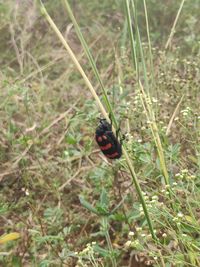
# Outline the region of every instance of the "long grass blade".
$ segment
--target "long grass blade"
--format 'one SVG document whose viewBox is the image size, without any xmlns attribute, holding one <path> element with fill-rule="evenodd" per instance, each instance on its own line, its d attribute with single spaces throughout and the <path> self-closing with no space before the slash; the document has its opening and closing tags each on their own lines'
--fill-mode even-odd
<svg viewBox="0 0 200 267">
<path fill-rule="evenodd" d="M 78 71 L 79 71 L 83 78 L 91 93 L 97 102 L 98 106 L 105 118 L 109 121 L 108 115 L 96 93 L 91 83 L 85 73 L 72 50 L 57 27 L 54 22 L 51 18 L 41 0 L 40 1 L 40 6 L 41 12 L 45 17 L 61 42 L 67 51 L 75 65 Z M 152 222 L 149 215 L 145 200 L 136 174 L 133 166 L 127 152 L 126 151 L 124 147 L 122 147 L 123 153 L 125 157 L 126 161 L 132 177 L 133 182 L 135 186 L 137 192 L 144 211 L 145 216 L 148 224 L 151 235 L 154 240 L 157 240 L 153 227 Z"/>
<path fill-rule="evenodd" d="M 88 60 L 91 66 L 96 78 L 100 85 L 103 92 L 106 108 L 107 109 L 109 114 L 111 114 L 112 120 L 116 128 L 118 128 L 117 122 L 111 105 L 109 100 L 108 97 L 105 87 L 101 78 L 95 62 L 91 52 L 90 51 L 89 47 L 86 42 L 78 24 L 70 6 L 67 0 L 63 0 L 64 5 L 71 19 L 78 37 L 84 50 L 84 51 L 88 58 Z"/>
</svg>

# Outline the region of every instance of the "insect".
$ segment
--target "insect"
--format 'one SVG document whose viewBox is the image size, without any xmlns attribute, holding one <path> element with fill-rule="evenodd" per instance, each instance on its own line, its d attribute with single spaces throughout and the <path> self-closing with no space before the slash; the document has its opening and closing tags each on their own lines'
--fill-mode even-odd
<svg viewBox="0 0 200 267">
<path fill-rule="evenodd" d="M 105 120 L 107 119 L 100 119 L 100 122 L 97 128 L 96 129 L 96 136 L 95 134 L 96 141 L 98 144 L 102 152 L 107 158 L 112 159 L 118 159 L 121 157 L 122 153 L 122 147 L 120 142 L 119 142 L 117 137 L 116 138 L 114 134 L 112 131 L 112 125 Z M 117 132 L 117 136 L 118 136 L 118 133 L 119 129 Z"/>
</svg>

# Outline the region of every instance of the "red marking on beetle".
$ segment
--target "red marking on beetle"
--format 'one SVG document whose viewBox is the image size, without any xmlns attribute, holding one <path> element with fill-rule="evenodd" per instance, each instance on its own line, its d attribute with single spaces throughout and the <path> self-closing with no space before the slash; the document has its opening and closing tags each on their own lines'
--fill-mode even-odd
<svg viewBox="0 0 200 267">
<path fill-rule="evenodd" d="M 102 142 L 102 137 L 100 135 L 98 138 L 97 136 L 97 141 L 100 142 Z"/>
<path fill-rule="evenodd" d="M 100 146 L 100 148 L 102 151 L 107 150 L 113 146 L 111 145 L 113 144 L 109 143 L 108 144 L 104 146 Z"/>
<path fill-rule="evenodd" d="M 104 135 L 102 136 L 104 140 L 107 140 L 107 137 Z"/>
<path fill-rule="evenodd" d="M 116 152 L 112 154 L 106 154 L 106 157 L 110 158 L 114 158 L 119 155 L 118 152 Z"/>
</svg>

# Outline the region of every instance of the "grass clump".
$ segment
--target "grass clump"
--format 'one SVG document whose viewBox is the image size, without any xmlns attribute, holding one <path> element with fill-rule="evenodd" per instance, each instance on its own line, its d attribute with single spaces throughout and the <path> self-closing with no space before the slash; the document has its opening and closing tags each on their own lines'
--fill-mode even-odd
<svg viewBox="0 0 200 267">
<path fill-rule="evenodd" d="M 182 1 L 182 3 L 168 1 L 157 3 L 153 0 L 145 1 L 102 1 L 98 4 L 94 1 L 69 2 L 65 1 L 54 3 L 50 1 L 45 5 L 47 12 L 46 17 L 41 15 L 41 4 L 37 1 L 28 1 L 22 5 L 8 1 L 0 5 L 1 35 L 0 51 L 1 55 L 1 93 L 0 170 L 0 226 L 0 261 L 2 266 L 192 266 L 200 266 L 199 187 L 199 170 L 200 162 L 199 129 L 200 123 L 199 104 L 199 53 L 198 38 L 200 34 L 197 26 L 198 10 L 198 1 Z M 94 132 L 100 116 L 108 117 L 110 112 L 114 128 L 121 126 L 121 132 L 126 135 L 123 145 L 123 157 L 117 161 L 108 161 L 99 151 L 94 141 Z"/>
</svg>

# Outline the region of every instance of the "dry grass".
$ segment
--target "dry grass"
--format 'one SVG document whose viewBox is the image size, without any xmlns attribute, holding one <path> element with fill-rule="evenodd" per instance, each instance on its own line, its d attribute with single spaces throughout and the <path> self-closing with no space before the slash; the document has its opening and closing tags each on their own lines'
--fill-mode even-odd
<svg viewBox="0 0 200 267">
<path fill-rule="evenodd" d="M 1 61 L 0 80 L 0 199 L 0 234 L 15 232 L 19 232 L 21 237 L 16 241 L 11 241 L 1 245 L 0 260 L 2 266 L 76 266 L 78 259 L 86 264 L 81 266 L 110 266 L 110 251 L 105 240 L 104 232 L 108 230 L 118 266 L 134 266 L 136 260 L 143 261 L 143 266 L 148 263 L 154 266 L 199 266 L 199 224 L 200 220 L 199 203 L 199 178 L 200 154 L 199 137 L 200 123 L 199 104 L 200 100 L 199 87 L 199 51 L 194 34 L 200 36 L 196 26 L 197 12 L 197 0 L 192 4 L 186 4 L 187 12 L 183 13 L 170 50 L 164 52 L 162 39 L 156 47 L 153 41 L 153 52 L 155 77 L 155 91 L 152 100 L 159 132 L 166 157 L 167 166 L 174 195 L 175 211 L 170 208 L 171 201 L 164 185 L 158 157 L 140 99 L 140 94 L 130 65 L 130 49 L 121 49 L 124 15 L 119 4 L 109 0 L 96 4 L 92 0 L 73 3 L 73 9 L 95 58 L 99 70 L 106 87 L 117 118 L 121 123 L 122 132 L 128 134 L 125 144 L 134 165 L 142 187 L 159 242 L 158 247 L 151 238 L 135 190 L 130 183 L 130 176 L 123 159 L 113 163 L 107 161 L 98 150 L 93 138 L 99 114 L 95 103 L 70 59 L 40 13 L 35 1 L 17 1 L 0 4 L 1 23 L 0 48 Z M 101 99 L 101 92 L 74 31 L 61 4 L 48 1 L 47 7 L 59 28 L 70 44 Z M 158 18 L 154 17 L 156 11 L 160 14 L 162 4 L 157 5 L 157 11 L 149 3 L 148 7 L 153 40 L 161 35 L 163 25 L 165 40 L 172 24 L 166 25 L 165 20 L 170 17 L 170 12 Z M 80 204 L 80 195 L 92 205 L 98 212 L 109 211 L 108 221 L 103 223 L 101 215 L 97 215 Z M 177 6 L 167 0 L 168 10 L 177 11 Z M 103 189 L 109 199 L 102 204 Z M 132 241 L 132 249 L 127 245 L 127 241 Z M 145 56 L 148 50 L 144 39 Z M 111 214 L 112 210 L 119 205 L 117 211 Z M 130 231 L 135 233 L 134 237 L 130 236 Z M 121 90 L 122 85 L 124 94 L 120 94 Z M 94 262 L 89 258 L 94 256 Z"/>
</svg>

